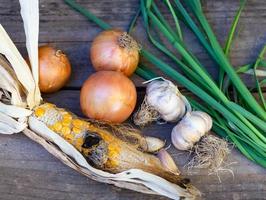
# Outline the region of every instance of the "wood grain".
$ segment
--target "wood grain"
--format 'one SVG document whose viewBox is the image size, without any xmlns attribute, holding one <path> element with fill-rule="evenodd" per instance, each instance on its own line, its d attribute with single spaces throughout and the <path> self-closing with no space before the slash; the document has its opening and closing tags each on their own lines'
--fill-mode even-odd
<svg viewBox="0 0 266 200">
<path fill-rule="evenodd" d="M 86 178 L 62 164 L 40 146 L 30 140 L 21 134 L 10 136 L 6 136 L 0 135 L 0 199 L 55 199 L 142 199 L 146 200 L 151 199 L 166 199 L 164 198 L 155 196 L 138 194 L 138 193 L 126 190 L 121 190 L 109 185 L 101 184 Z M 195 185 L 203 192 L 203 199 L 253 199 L 265 199 L 266 195 L 266 170 L 248 160 L 236 150 L 232 150 L 232 153 L 226 162 L 230 165 L 226 167 L 232 170 L 234 176 L 228 171 L 221 171 L 219 175 L 221 179 L 221 184 L 216 174 L 211 175 L 205 170 L 195 170 L 188 172 L 187 169 L 181 168 L 186 164 L 189 154 L 176 150 L 172 146 L 169 150 L 184 175 L 190 178 Z M 55 103 L 60 107 L 66 108 L 80 115 L 78 107 L 79 101 L 79 91 L 62 91 L 53 96 L 46 96 L 45 100 Z M 170 133 L 174 124 L 169 124 L 160 126 L 154 124 L 142 130 L 145 135 L 156 136 L 167 140 L 167 145 L 170 144 Z"/>
<path fill-rule="evenodd" d="M 80 87 L 86 78 L 94 71 L 88 59 L 89 50 L 91 42 L 96 35 L 101 31 L 101 29 L 78 13 L 72 10 L 61 0 L 40 0 L 40 40 L 41 44 L 52 44 L 66 52 L 69 57 L 74 69 L 74 73 L 67 87 Z M 266 3 L 261 0 L 249 0 L 240 21 L 237 38 L 235 39 L 230 57 L 233 65 L 237 66 L 252 62 L 254 62 L 259 53 L 266 41 L 266 22 L 265 17 Z M 139 0 L 124 1 L 120 0 L 111 1 L 107 0 L 97 1 L 89 0 L 91 1 L 79 0 L 78 2 L 111 25 L 126 30 L 132 17 L 138 8 Z M 211 1 L 203 0 L 203 5 L 204 11 L 220 42 L 224 44 L 230 25 L 240 2 L 227 0 Z M 25 50 L 25 39 L 22 22 L 19 12 L 20 12 L 19 5 L 17 0 L 2 0 L 0 3 L 0 21 L 17 44 L 24 55 L 26 55 Z M 200 45 L 194 35 L 186 29 L 184 29 L 184 38 L 189 47 L 206 67 L 211 75 L 217 78 L 217 68 Z M 166 62 L 177 68 L 170 60 L 166 59 L 156 50 L 149 43 L 143 28 L 142 19 L 140 18 L 134 31 L 133 34 L 142 46 L 154 53 L 161 58 L 163 57 Z M 141 79 L 134 75 L 133 79 L 138 86 L 141 86 Z M 171 17 L 162 6 L 162 11 L 170 21 Z M 252 82 L 249 77 L 244 80 L 251 86 Z"/>
</svg>

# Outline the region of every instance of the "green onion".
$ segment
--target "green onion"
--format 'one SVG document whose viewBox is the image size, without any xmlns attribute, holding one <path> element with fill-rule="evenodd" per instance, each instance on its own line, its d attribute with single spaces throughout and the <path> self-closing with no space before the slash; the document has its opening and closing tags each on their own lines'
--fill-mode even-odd
<svg viewBox="0 0 266 200">
<path fill-rule="evenodd" d="M 230 29 L 229 33 L 227 37 L 225 46 L 224 51 L 225 55 L 228 57 L 232 44 L 233 38 L 235 34 L 236 28 L 238 24 L 240 17 L 241 14 L 245 6 L 246 2 L 247 1 L 242 1 L 240 6 L 237 12 Z M 219 83 L 221 89 L 223 85 L 224 73 L 224 72 L 222 68 L 220 68 L 219 77 Z"/>
<path fill-rule="evenodd" d="M 196 5 L 198 0 L 192 0 L 188 1 L 184 1 L 191 9 L 201 25 L 201 26 L 204 30 L 209 40 L 209 42 L 212 47 L 213 52 L 214 52 L 219 60 L 219 64 L 222 69 L 227 73 L 238 92 L 250 107 L 254 113 L 255 112 L 258 115 L 264 120 L 266 120 L 266 113 L 265 111 L 259 104 L 251 94 L 250 92 L 244 84 L 231 65 L 227 59 L 212 30 L 204 14 L 203 13 L 201 8 L 199 9 Z"/>
<path fill-rule="evenodd" d="M 204 111 L 208 113 L 212 116 L 214 123 L 213 130 L 219 135 L 233 142 L 236 146 L 246 157 L 262 166 L 266 167 L 266 134 L 265 136 L 266 125 L 265 121 L 266 117 L 266 112 L 258 103 L 254 98 L 238 76 L 239 72 L 245 72 L 253 68 L 255 74 L 257 67 L 266 61 L 262 58 L 263 53 L 260 54 L 259 58 L 254 65 L 247 65 L 239 68 L 238 72 L 233 69 L 217 40 L 208 23 L 202 11 L 200 1 L 194 0 L 186 1 L 187 6 L 192 10 L 198 21 L 196 23 L 182 5 L 179 0 L 174 0 L 175 8 L 170 0 L 164 0 L 164 3 L 174 19 L 176 31 L 173 30 L 156 5 L 153 0 L 141 0 L 141 5 L 130 26 L 130 30 L 132 30 L 140 12 L 144 21 L 144 25 L 148 36 L 153 45 L 166 56 L 173 60 L 173 63 L 182 69 L 184 75 L 180 73 L 170 66 L 146 50 L 142 48 L 140 52 L 143 57 L 166 75 L 185 87 L 202 100 L 200 104 L 191 98 L 189 100 L 193 107 Z M 215 82 L 193 53 L 188 50 L 183 40 L 181 28 L 178 20 L 182 20 L 196 35 L 209 54 L 227 74 L 224 87 L 228 88 L 227 81 L 231 82 L 237 90 L 237 94 L 240 94 L 238 103 L 233 102 Z M 111 28 L 110 26 L 79 5 L 71 0 L 65 0 L 69 5 L 80 12 L 90 20 L 94 22 L 104 29 Z M 147 80 L 159 76 L 153 71 L 144 65 L 140 65 L 135 73 Z M 158 39 L 159 33 L 163 35 L 181 56 L 181 60 L 172 52 Z M 228 54 L 231 44 L 231 39 L 229 39 L 226 47 Z M 261 82 L 257 81 L 257 87 L 265 83 L 265 81 Z M 234 30 L 229 34 L 233 36 Z"/>
</svg>

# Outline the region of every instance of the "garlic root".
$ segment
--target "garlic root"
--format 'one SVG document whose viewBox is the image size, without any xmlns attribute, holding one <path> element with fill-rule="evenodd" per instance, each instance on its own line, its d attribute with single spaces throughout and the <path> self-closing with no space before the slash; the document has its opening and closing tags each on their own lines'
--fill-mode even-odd
<svg viewBox="0 0 266 200">
<path fill-rule="evenodd" d="M 194 155 L 187 165 L 188 169 L 195 168 L 208 168 L 210 172 L 218 172 L 225 159 L 230 152 L 228 145 L 226 141 L 222 139 L 212 135 L 206 135 L 210 130 L 212 126 L 212 119 L 207 113 L 199 111 L 194 111 L 189 113 L 182 119 L 180 123 L 175 126 L 172 131 L 171 138 L 172 136 L 172 142 L 177 149 L 182 150 L 192 150 L 192 154 Z"/>
<path fill-rule="evenodd" d="M 208 168 L 210 173 L 211 172 L 216 172 L 216 174 L 224 163 L 224 161 L 229 154 L 230 150 L 226 141 L 220 138 L 213 135 L 207 135 L 202 138 L 193 148 L 193 156 L 189 162 L 186 165 L 189 170 L 193 168 Z"/>
<path fill-rule="evenodd" d="M 152 80 L 148 84 L 146 90 L 146 95 L 142 104 L 139 110 L 135 113 L 134 118 L 134 123 L 140 126 L 144 126 L 153 121 L 160 119 L 162 119 L 168 122 L 172 122 L 180 120 L 184 116 L 189 109 L 190 111 L 190 106 L 188 102 L 185 97 L 181 94 L 176 86 L 170 81 L 162 78 L 164 80 Z"/>
</svg>

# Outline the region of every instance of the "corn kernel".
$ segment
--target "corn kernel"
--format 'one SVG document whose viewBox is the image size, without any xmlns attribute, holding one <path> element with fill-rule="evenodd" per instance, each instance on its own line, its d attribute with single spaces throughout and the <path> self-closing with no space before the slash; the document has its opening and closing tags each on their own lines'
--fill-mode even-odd
<svg viewBox="0 0 266 200">
<path fill-rule="evenodd" d="M 70 126 L 71 122 L 71 119 L 65 118 L 63 118 L 62 125 L 65 126 Z"/>
<path fill-rule="evenodd" d="M 68 113 L 67 113 L 63 115 L 63 120 L 72 120 L 72 116 Z"/>
<path fill-rule="evenodd" d="M 61 129 L 61 132 L 64 137 L 69 134 L 71 133 L 71 131 L 69 127 L 65 126 Z"/>
<path fill-rule="evenodd" d="M 84 140 L 81 136 L 80 138 L 77 138 L 75 142 L 75 146 L 80 152 L 82 150 L 82 146 L 84 142 Z"/>
<path fill-rule="evenodd" d="M 64 135 L 64 137 L 69 143 L 73 144 L 74 137 L 75 136 L 71 134 L 68 134 Z"/>
<path fill-rule="evenodd" d="M 80 127 L 84 126 L 84 122 L 83 121 L 78 119 L 74 119 L 72 122 L 73 126 L 77 128 L 82 128 Z"/>
<path fill-rule="evenodd" d="M 53 126 L 49 125 L 51 126 L 48 126 L 49 129 L 53 131 L 55 131 Z"/>
<path fill-rule="evenodd" d="M 62 129 L 62 123 L 58 122 L 56 122 L 53 126 L 55 131 L 58 132 Z"/>
<path fill-rule="evenodd" d="M 54 104 L 50 103 L 45 103 L 45 106 L 48 108 L 54 108 L 56 106 Z"/>
<path fill-rule="evenodd" d="M 41 117 L 45 114 L 45 110 L 42 108 L 37 108 L 35 111 L 36 118 L 37 117 Z"/>
<path fill-rule="evenodd" d="M 79 134 L 81 131 L 82 130 L 76 127 L 73 127 L 72 131 L 76 134 Z"/>
</svg>

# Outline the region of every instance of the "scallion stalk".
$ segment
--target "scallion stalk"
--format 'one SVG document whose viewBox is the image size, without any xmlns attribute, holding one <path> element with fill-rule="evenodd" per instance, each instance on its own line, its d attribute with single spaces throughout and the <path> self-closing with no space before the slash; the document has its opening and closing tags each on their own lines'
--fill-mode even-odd
<svg viewBox="0 0 266 200">
<path fill-rule="evenodd" d="M 183 6 L 181 10 L 182 19 L 195 33 L 199 38 L 201 42 L 211 56 L 220 63 L 221 68 L 227 73 L 232 82 L 235 80 L 240 86 L 236 87 L 238 91 L 242 96 L 241 101 L 245 99 L 245 104 L 249 105 L 249 110 L 231 101 L 227 97 L 224 93 L 216 84 L 200 62 L 196 58 L 186 47 L 178 29 L 176 16 L 173 12 L 172 4 L 167 0 L 165 2 L 174 19 L 176 26 L 177 32 L 176 34 L 161 13 L 158 7 L 154 4 L 153 0 L 141 0 L 141 11 L 147 33 L 152 43 L 157 48 L 174 61 L 183 71 L 186 75 L 186 77 L 164 62 L 146 50 L 141 48 L 141 55 L 152 64 L 174 80 L 185 87 L 201 99 L 203 103 L 199 103 L 191 99 L 190 102 L 194 108 L 198 108 L 209 113 L 214 118 L 214 125 L 213 130 L 219 135 L 232 141 L 243 154 L 251 160 L 265 167 L 266 167 L 266 149 L 265 120 L 266 116 L 264 111 L 255 100 L 228 61 L 209 25 L 202 12 L 200 2 L 196 0 L 192 0 L 187 5 L 192 9 L 200 24 L 202 29 L 198 28 Z M 150 22 L 152 22 L 152 26 L 160 30 L 163 34 L 178 51 L 182 55 L 182 60 L 178 59 L 175 55 L 160 42 L 153 37 L 150 31 Z M 104 29 L 112 28 L 107 24 L 99 19 L 87 10 L 71 0 L 65 0 L 69 5 L 80 12 L 90 20 L 94 22 Z M 145 66 L 140 65 L 137 70 L 136 73 L 145 79 L 151 79 L 158 75 Z M 182 5 L 178 0 L 175 0 L 176 5 Z M 246 97 L 242 97 L 245 92 L 249 93 Z M 243 92 L 239 90 L 244 88 Z M 261 59 L 259 62 L 263 62 Z"/>
</svg>

